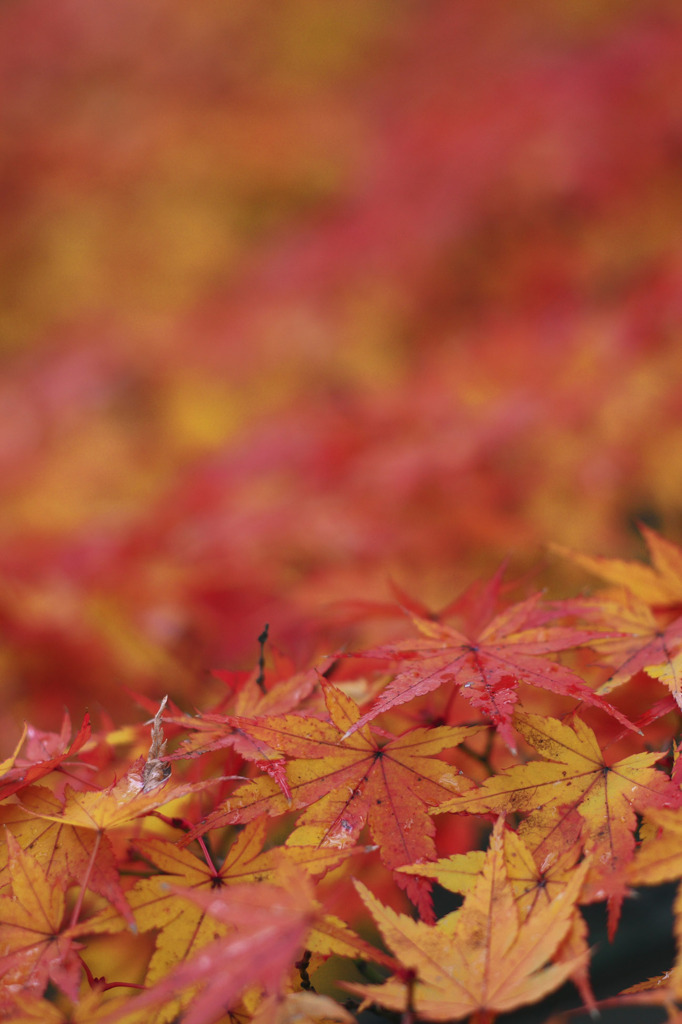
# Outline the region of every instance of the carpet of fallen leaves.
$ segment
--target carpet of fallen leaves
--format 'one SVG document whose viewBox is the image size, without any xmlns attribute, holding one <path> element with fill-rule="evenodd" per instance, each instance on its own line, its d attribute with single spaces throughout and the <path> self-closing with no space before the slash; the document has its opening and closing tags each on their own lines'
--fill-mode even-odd
<svg viewBox="0 0 682 1024">
<path fill-rule="evenodd" d="M 0 1019 L 17 1024 L 321 1024 L 336 1021 L 494 1021 L 567 985 L 569 1004 L 595 1010 L 586 906 L 604 906 L 609 937 L 617 938 L 632 890 L 682 879 L 682 547 L 682 10 L 676 1 L 386 0 L 235 2 L 22 0 L 0 7 L 0 499 Z M 620 1000 L 682 1020 L 682 955 L 651 980 L 633 976 Z"/>
</svg>

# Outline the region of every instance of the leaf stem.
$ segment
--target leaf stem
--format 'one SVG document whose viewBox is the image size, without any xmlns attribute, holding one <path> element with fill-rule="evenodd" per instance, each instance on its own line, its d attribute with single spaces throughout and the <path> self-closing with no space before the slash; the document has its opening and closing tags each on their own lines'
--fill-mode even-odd
<svg viewBox="0 0 682 1024">
<path fill-rule="evenodd" d="M 182 829 L 183 831 L 188 832 L 192 830 L 194 826 L 188 821 L 182 818 L 176 817 L 171 818 L 156 810 L 148 811 L 147 816 L 153 816 L 162 821 L 170 827 Z M 213 862 L 207 845 L 202 835 L 200 835 L 195 837 L 200 846 L 208 867 L 213 877 L 218 877 L 218 870 Z"/>
<path fill-rule="evenodd" d="M 416 979 L 416 975 L 411 971 L 406 981 L 407 991 L 407 996 L 406 1007 L 401 1016 L 400 1024 L 416 1024 L 417 1020 L 413 1003 L 414 991 L 414 987 Z"/>
<path fill-rule="evenodd" d="M 102 830 L 97 830 L 92 851 L 89 859 L 84 878 L 81 884 L 80 892 L 72 913 L 70 927 L 74 928 L 78 921 L 81 912 L 85 894 L 93 869 L 96 856 L 100 845 L 102 834 Z"/>
<path fill-rule="evenodd" d="M 101 991 L 107 991 L 114 988 L 121 987 L 132 988 L 140 990 L 144 990 L 145 986 L 140 984 L 123 982 L 107 982 L 105 977 L 95 977 L 82 957 L 77 956 L 84 970 L 91 989 L 97 989 Z"/>
</svg>

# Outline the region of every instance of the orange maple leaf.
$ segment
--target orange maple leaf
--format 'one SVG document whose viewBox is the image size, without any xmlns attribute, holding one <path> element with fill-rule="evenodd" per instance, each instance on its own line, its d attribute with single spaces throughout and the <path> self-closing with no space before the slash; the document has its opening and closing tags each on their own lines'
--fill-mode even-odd
<svg viewBox="0 0 682 1024">
<path fill-rule="evenodd" d="M 513 831 L 505 829 L 503 833 L 503 847 L 507 873 L 514 895 L 521 920 L 527 918 L 538 906 L 550 902 L 570 884 L 581 849 L 575 843 L 563 851 L 547 855 L 533 855 L 521 838 Z M 406 866 L 398 870 L 402 872 L 431 878 L 450 891 L 463 894 L 473 887 L 485 865 L 486 855 L 483 851 L 473 850 L 465 854 L 455 854 L 428 864 Z M 578 988 L 586 1006 L 594 1010 L 595 1003 L 587 971 L 588 936 L 587 925 L 581 914 L 576 910 L 570 931 L 551 959 L 560 962 L 581 958 L 572 979 Z"/>
<path fill-rule="evenodd" d="M 663 755 L 659 753 L 638 753 L 612 764 L 606 760 L 594 733 L 578 716 L 572 726 L 553 719 L 516 711 L 516 728 L 545 759 L 514 766 L 446 802 L 432 812 L 500 813 L 529 812 L 518 831 L 537 859 L 563 852 L 567 838 L 562 827 L 577 811 L 583 843 L 587 851 L 594 854 L 590 878 L 593 898 L 610 897 L 610 931 L 614 932 L 625 887 L 625 870 L 634 853 L 634 830 L 637 824 L 636 812 L 653 807 L 680 805 L 682 797 L 680 789 L 654 765 Z"/>
<path fill-rule="evenodd" d="M 48 872 L 53 884 L 65 888 L 71 881 L 98 893 L 115 906 L 129 924 L 134 925 L 134 919 L 121 886 L 118 867 L 112 846 L 107 836 L 82 827 L 76 827 L 58 820 L 63 805 L 53 792 L 42 786 L 31 786 L 21 791 L 21 803 L 0 806 L 0 824 L 5 824 L 23 849 L 30 849 L 38 864 Z M 0 887 L 10 881 L 12 866 L 0 847 Z"/>
<path fill-rule="evenodd" d="M 286 975 L 302 952 L 305 941 L 320 912 L 307 873 L 282 865 L 277 884 L 267 882 L 233 885 L 221 891 L 175 890 L 178 894 L 195 901 L 204 912 L 229 929 L 228 933 L 205 946 L 188 960 L 176 966 L 152 987 L 129 1000 L 127 1008 L 131 1014 L 144 1008 L 172 1003 L 186 991 L 192 990 L 191 1002 L 183 1014 L 183 1024 L 199 1024 L 216 1019 L 235 1004 L 245 990 L 260 985 L 268 995 L 280 992 Z M 119 1019 L 112 1013 L 111 1024 Z M 109 1019 L 104 1017 L 101 1024 L 109 1024 Z"/>
<path fill-rule="evenodd" d="M 324 691 L 331 722 L 293 715 L 255 719 L 233 719 L 233 723 L 255 741 L 296 758 L 287 764 L 287 781 L 292 795 L 291 805 L 276 783 L 265 775 L 241 787 L 182 842 L 187 842 L 199 832 L 228 824 L 247 821 L 262 813 L 281 814 L 293 808 L 310 807 L 298 820 L 298 825 L 287 844 L 344 849 L 355 844 L 366 820 L 384 863 L 390 868 L 435 857 L 434 826 L 427 810 L 447 800 L 459 787 L 459 776 L 451 766 L 434 756 L 481 730 L 477 727 L 449 726 L 415 729 L 387 742 L 377 742 L 367 727 L 343 738 L 360 716 L 356 703 L 339 689 L 327 684 Z M 397 876 L 398 881 L 425 916 L 431 913 L 427 886 L 418 880 Z"/>
<path fill-rule="evenodd" d="M 94 843 L 86 844 L 90 849 L 90 856 L 81 879 L 81 889 L 74 915 L 74 923 L 79 914 L 86 889 L 92 888 L 91 881 L 94 872 L 104 893 L 125 916 L 129 924 L 133 925 L 132 916 L 123 894 L 106 876 L 107 853 L 103 854 L 104 874 L 98 874 L 96 866 L 100 849 L 107 846 L 106 832 L 121 827 L 182 796 L 203 790 L 217 780 L 205 780 L 195 783 L 173 784 L 165 776 L 158 782 L 153 778 L 157 768 L 165 772 L 164 763 L 153 757 L 137 761 L 122 779 L 101 790 L 83 792 L 66 785 L 62 800 L 32 800 L 24 805 L 27 813 L 37 818 L 53 822 L 60 826 L 72 826 L 71 830 L 63 833 L 78 856 L 78 847 L 83 829 L 95 832 Z M 154 771 L 151 777 L 147 770 L 151 765 Z"/>
<path fill-rule="evenodd" d="M 465 895 L 463 907 L 431 925 L 410 918 L 382 905 L 359 881 L 355 883 L 385 939 L 405 969 L 415 972 L 416 982 L 412 987 L 395 976 L 379 987 L 347 983 L 344 987 L 396 1012 L 413 1010 L 421 1018 L 432 1021 L 459 1020 L 475 1013 L 502 1013 L 539 1000 L 562 984 L 586 957 L 586 953 L 559 964 L 545 966 L 570 931 L 576 903 L 588 865 L 578 866 L 567 886 L 549 901 L 536 903 L 524 917 L 519 910 L 504 856 L 501 822 L 496 825 L 480 875 Z"/>
<path fill-rule="evenodd" d="M 594 641 L 595 632 L 570 627 L 546 625 L 557 613 L 540 605 L 541 594 L 537 594 L 504 610 L 474 634 L 467 635 L 445 624 L 418 618 L 412 618 L 423 637 L 380 646 L 361 652 L 361 657 L 408 661 L 408 667 L 401 669 L 369 710 L 349 730 L 349 735 L 383 712 L 446 684 L 451 685 L 492 722 L 512 752 L 516 750 L 512 724 L 513 711 L 518 698 L 517 683 L 523 682 L 570 697 L 603 710 L 628 728 L 635 729 L 627 718 L 591 690 L 578 674 L 549 658 L 550 654 Z"/>
<path fill-rule="evenodd" d="M 0 1007 L 6 1004 L 8 996 L 19 988 L 40 996 L 50 980 L 72 998 L 76 997 L 83 971 L 74 944 L 75 931 L 65 922 L 66 900 L 64 889 L 55 883 L 31 854 L 21 849 L 9 831 L 6 836 L 9 858 L 11 895 L 0 895 L 0 929 L 2 936 L 0 967 L 2 986 L 0 993 Z"/>
<path fill-rule="evenodd" d="M 682 813 L 680 809 L 659 808 L 647 811 L 644 837 L 628 870 L 628 881 L 634 885 L 651 885 L 676 880 L 682 878 Z M 682 940 L 682 927 L 678 936 Z"/>
<path fill-rule="evenodd" d="M 641 670 L 667 685 L 677 705 L 682 709 L 682 617 L 679 613 L 682 602 L 682 549 L 645 527 L 641 527 L 653 562 L 653 568 L 640 563 L 582 555 L 556 545 L 553 549 L 588 571 L 616 585 L 590 598 L 568 600 L 561 603 L 565 611 L 599 623 L 599 627 L 614 634 L 595 638 L 592 647 L 606 655 L 607 663 L 617 668 L 597 692 L 603 696 L 630 679 Z"/>
<path fill-rule="evenodd" d="M 177 890 L 216 892 L 229 885 L 277 881 L 284 859 L 303 868 L 312 878 L 334 868 L 355 851 L 328 848 L 314 849 L 303 847 L 263 849 L 266 838 L 265 820 L 261 819 L 246 825 L 233 842 L 219 868 L 171 842 L 160 838 L 141 838 L 134 841 L 135 853 L 158 869 L 159 873 L 136 882 L 127 895 L 137 927 L 142 932 L 154 929 L 159 931 L 154 952 L 145 979 L 148 984 L 161 978 L 176 964 L 183 961 L 209 942 L 225 933 L 226 929 L 192 900 L 179 895 Z M 116 932 L 125 925 L 119 914 L 107 909 L 82 925 L 89 933 Z M 373 948 L 348 931 L 345 937 L 344 955 L 372 957 Z M 332 922 L 337 932 L 336 952 L 344 939 L 342 923 L 331 919 L 317 922 L 322 930 L 318 943 L 326 948 L 331 940 L 326 930 Z M 309 939 L 309 948 L 315 949 L 316 934 L 315 927 Z"/>
<path fill-rule="evenodd" d="M 559 545 L 551 545 L 552 550 L 576 563 L 589 572 L 619 587 L 624 587 L 643 603 L 652 607 L 668 607 L 682 604 L 682 549 L 641 523 L 639 527 L 646 543 L 653 566 L 648 566 L 641 562 L 584 555 Z"/>
<path fill-rule="evenodd" d="M 180 797 L 206 788 L 213 780 L 167 786 L 148 792 L 143 791 L 141 781 L 128 776 L 101 790 L 85 792 L 79 791 L 67 786 L 58 810 L 46 810 L 42 808 L 33 812 L 40 817 L 77 827 L 87 828 L 99 832 L 123 826 L 155 809 Z"/>
<path fill-rule="evenodd" d="M 682 650 L 682 616 L 672 617 L 664 611 L 655 611 L 626 590 L 607 590 L 591 598 L 569 600 L 562 603 L 566 612 L 597 620 L 602 627 L 612 631 L 612 636 L 596 637 L 591 646 L 604 656 L 606 664 L 616 669 L 598 689 L 599 694 L 606 694 L 628 681 L 638 672 L 643 670 L 652 678 L 660 679 L 669 688 L 677 706 L 682 706 L 682 665 L 680 661 Z M 676 706 L 670 701 L 667 711 Z"/>
</svg>

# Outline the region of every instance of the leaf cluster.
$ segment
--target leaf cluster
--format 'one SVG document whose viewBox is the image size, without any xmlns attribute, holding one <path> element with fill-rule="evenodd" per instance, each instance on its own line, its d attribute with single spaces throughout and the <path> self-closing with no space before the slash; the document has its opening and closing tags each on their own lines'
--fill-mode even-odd
<svg viewBox="0 0 682 1024">
<path fill-rule="evenodd" d="M 74 735 L 67 715 L 58 734 L 28 727 L 0 767 L 0 1020 L 26 1022 L 310 1024 L 359 1020 L 369 1004 L 387 1020 L 492 1022 L 572 981 L 577 1005 L 595 1011 L 587 927 L 581 906 L 605 903 L 610 937 L 617 935 L 622 907 L 635 887 L 682 879 L 682 793 L 678 738 L 682 700 L 682 550 L 644 527 L 652 566 L 561 552 L 605 583 L 588 596 L 549 601 L 540 593 L 511 598 L 501 570 L 436 613 L 395 589 L 395 609 L 403 623 L 384 643 L 361 651 L 328 654 L 299 670 L 260 636 L 261 658 L 252 672 L 219 672 L 195 708 L 138 697 L 152 717 L 145 723 L 94 728 L 87 717 Z M 658 977 L 621 993 L 615 1001 L 659 1003 L 680 1020 L 682 958 Z M 436 892 L 458 893 L 462 905 L 444 914 Z M 676 936 L 682 943 L 682 903 L 678 898 Z"/>
</svg>

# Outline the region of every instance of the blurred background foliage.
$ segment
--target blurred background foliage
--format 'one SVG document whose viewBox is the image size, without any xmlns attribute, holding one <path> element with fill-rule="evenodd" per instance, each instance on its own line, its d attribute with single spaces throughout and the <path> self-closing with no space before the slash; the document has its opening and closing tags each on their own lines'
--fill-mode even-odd
<svg viewBox="0 0 682 1024">
<path fill-rule="evenodd" d="M 0 8 L 0 359 L 0 584 L 2 733 L 14 737 L 21 716 L 53 729 L 66 703 L 76 717 L 88 706 L 129 721 L 128 687 L 198 705 L 210 669 L 253 664 L 262 626 L 300 664 L 338 644 L 369 641 L 377 623 L 352 600 L 386 600 L 390 578 L 436 607 L 508 556 L 512 576 L 532 572 L 534 585 L 565 589 L 585 581 L 543 554 L 548 540 L 624 558 L 643 554 L 635 523 L 642 519 L 679 541 L 682 535 L 682 61 L 682 7 L 672 0 L 518 0 L 263 0 L 147 1 L 7 0 Z"/>
</svg>

